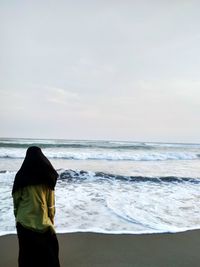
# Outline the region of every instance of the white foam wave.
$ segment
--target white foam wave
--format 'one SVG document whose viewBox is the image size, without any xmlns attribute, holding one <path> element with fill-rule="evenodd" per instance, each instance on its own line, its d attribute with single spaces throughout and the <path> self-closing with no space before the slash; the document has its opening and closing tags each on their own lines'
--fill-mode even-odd
<svg viewBox="0 0 200 267">
<path fill-rule="evenodd" d="M 0 148 L 0 158 L 6 158 L 17 159 L 24 158 L 26 153 L 26 150 L 24 149 L 8 148 Z"/>
<path fill-rule="evenodd" d="M 46 149 L 47 150 L 43 149 L 45 155 L 49 158 L 55 159 L 78 160 L 97 160 L 120 161 L 154 161 L 177 160 L 192 160 L 199 159 L 199 154 L 192 152 L 153 152 L 155 153 L 149 152 L 138 152 L 140 153 L 133 152 L 121 151 L 115 152 L 111 151 L 111 152 L 97 150 L 93 151 L 84 151 L 80 150 L 76 151 L 66 151 L 60 150 L 54 151 Z M 4 158 L 19 159 L 24 158 L 25 154 L 25 149 L 0 149 L 0 158 Z"/>
<path fill-rule="evenodd" d="M 5 171 L 1 171 L 0 174 L 0 184 L 4 185 L 3 184 L 3 183 L 7 185 L 11 183 L 14 179 L 16 172 L 12 171 L 7 171 L 7 170 Z"/>
<path fill-rule="evenodd" d="M 186 173 L 185 165 L 180 162 L 175 162 L 175 167 L 177 170 L 177 163 L 181 165 L 182 171 L 175 173 L 175 177 L 167 182 L 159 178 L 160 176 L 169 175 L 169 171 L 172 166 L 172 162 L 148 162 L 138 163 L 139 174 L 142 175 L 141 179 L 150 177 L 151 168 L 156 169 L 156 174 L 152 174 L 153 179 L 162 170 L 161 175 L 155 178 L 161 182 L 149 182 L 141 183 L 131 182 L 121 171 L 120 175 L 113 166 L 123 164 L 125 170 L 138 164 L 118 162 L 110 164 L 113 173 L 118 175 L 109 174 L 109 169 L 100 169 L 97 176 L 97 170 L 91 171 L 69 171 L 59 170 L 60 174 L 68 175 L 73 178 L 70 183 L 65 177 L 58 180 L 56 188 L 56 216 L 55 220 L 57 232 L 95 232 L 113 234 L 135 234 L 173 232 L 178 232 L 200 228 L 200 213 L 199 182 L 189 182 L 191 179 L 182 179 L 183 182 L 175 182 L 180 177 L 195 177 L 199 178 L 199 171 L 198 161 L 193 161 L 190 169 Z M 16 172 L 8 171 L 0 171 L 0 235 L 7 234 L 15 232 L 15 224 L 13 210 L 11 193 L 13 180 Z M 53 156 L 57 155 L 61 156 L 66 155 L 66 151 L 60 150 L 54 151 L 50 149 L 46 149 L 44 154 Z M 119 155 L 128 155 L 141 157 L 152 155 L 149 153 L 140 153 L 128 154 L 124 152 Z M 100 151 L 89 151 L 87 155 L 97 155 Z M 17 150 L 9 152 L 21 153 L 25 153 L 25 150 Z M 197 164 L 196 169 L 195 176 L 192 176 L 192 170 Z M 72 155 L 81 156 L 75 151 L 71 151 Z M 189 153 L 185 156 L 195 156 L 195 153 Z M 180 152 L 179 157 L 183 158 L 184 153 Z M 158 153 L 166 157 L 167 153 Z M 10 165 L 12 161 L 5 160 Z M 98 161 L 97 168 L 101 166 Z M 7 169 L 3 166 L 2 170 Z M 107 167 L 110 165 L 106 162 Z M 163 165 L 166 164 L 165 170 Z M 145 173 L 141 171 L 145 169 Z"/>
<path fill-rule="evenodd" d="M 199 184 L 191 183 L 132 183 L 119 180 L 106 180 L 83 179 L 82 181 L 69 183 L 64 180 L 59 180 L 56 189 L 56 216 L 55 220 L 57 232 L 89 232 L 112 233 L 118 234 L 127 233 L 135 234 L 171 232 L 178 232 L 187 230 L 200 228 L 200 220 L 199 216 L 200 212 Z M 15 226 L 11 193 L 12 179 L 5 180 L 3 176 L 6 173 L 1 173 L 0 178 L 0 235 L 12 233 L 15 231 Z"/>
</svg>

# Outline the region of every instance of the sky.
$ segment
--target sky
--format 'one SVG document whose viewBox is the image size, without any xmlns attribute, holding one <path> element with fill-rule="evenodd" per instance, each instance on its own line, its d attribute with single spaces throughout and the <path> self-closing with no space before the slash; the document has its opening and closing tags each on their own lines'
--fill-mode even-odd
<svg viewBox="0 0 200 267">
<path fill-rule="evenodd" d="M 44 1 L 0 0 L 0 137 L 51 138 L 78 139 L 119 140 L 200 143 L 200 18 L 199 14 L 200 2 L 191 0 L 156 0 L 106 0 L 85 1 L 79 0 L 70 1 L 52 0 Z"/>
</svg>

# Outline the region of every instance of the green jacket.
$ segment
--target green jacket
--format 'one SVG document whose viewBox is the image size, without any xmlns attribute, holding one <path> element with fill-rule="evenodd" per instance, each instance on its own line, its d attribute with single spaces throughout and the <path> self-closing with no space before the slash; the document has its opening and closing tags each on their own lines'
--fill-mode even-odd
<svg viewBox="0 0 200 267">
<path fill-rule="evenodd" d="M 25 227 L 38 232 L 44 232 L 50 228 L 55 233 L 54 226 L 55 206 L 55 202 L 54 191 L 50 189 L 45 185 L 31 185 L 33 186 L 28 186 L 21 189 L 17 191 L 13 194 L 14 212 L 15 217 L 17 222 L 21 223 Z"/>
</svg>

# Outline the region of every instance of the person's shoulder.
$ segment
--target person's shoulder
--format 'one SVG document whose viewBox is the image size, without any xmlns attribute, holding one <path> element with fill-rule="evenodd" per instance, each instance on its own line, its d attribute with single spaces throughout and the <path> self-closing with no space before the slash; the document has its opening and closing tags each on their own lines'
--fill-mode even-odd
<svg viewBox="0 0 200 267">
<path fill-rule="evenodd" d="M 26 187 L 27 190 L 31 192 L 41 192 L 48 191 L 48 187 L 47 186 L 42 184 L 37 184 L 39 185 L 30 185 Z"/>
<path fill-rule="evenodd" d="M 25 189 L 28 194 L 33 195 L 43 196 L 48 195 L 53 193 L 53 189 L 52 191 L 47 185 L 43 184 L 40 184 L 36 185 L 30 185 L 25 188 L 27 189 Z"/>
</svg>

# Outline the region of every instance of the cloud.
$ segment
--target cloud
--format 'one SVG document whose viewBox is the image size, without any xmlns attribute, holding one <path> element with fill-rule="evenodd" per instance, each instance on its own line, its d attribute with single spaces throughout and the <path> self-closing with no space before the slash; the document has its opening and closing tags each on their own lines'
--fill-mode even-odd
<svg viewBox="0 0 200 267">
<path fill-rule="evenodd" d="M 47 86 L 43 89 L 45 89 L 47 96 L 46 98 L 47 102 L 54 103 L 61 105 L 66 105 L 72 102 L 74 103 L 75 102 L 79 101 L 79 97 L 77 93 L 61 88 L 51 87 L 47 87 Z"/>
</svg>

